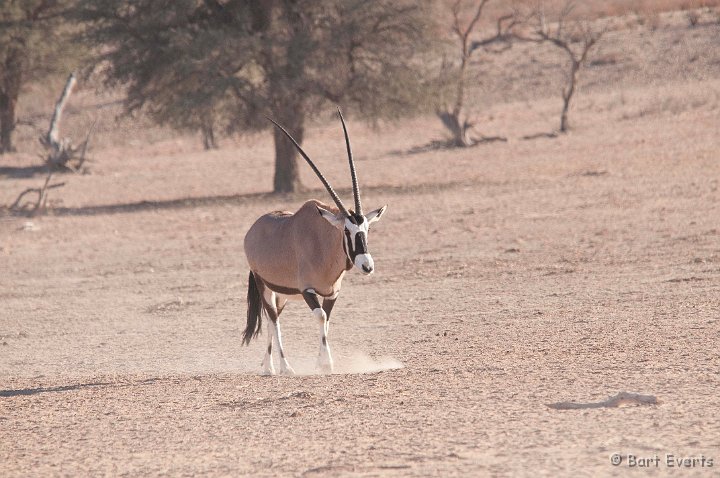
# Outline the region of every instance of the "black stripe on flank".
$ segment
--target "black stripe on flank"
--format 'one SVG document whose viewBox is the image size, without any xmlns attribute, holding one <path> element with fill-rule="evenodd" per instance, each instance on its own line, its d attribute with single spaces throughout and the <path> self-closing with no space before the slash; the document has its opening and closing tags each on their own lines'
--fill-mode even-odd
<svg viewBox="0 0 720 478">
<path fill-rule="evenodd" d="M 268 282 L 263 279 L 263 281 L 268 288 L 274 292 L 285 295 L 301 295 L 302 293 L 300 290 L 288 287 L 286 287 L 274 284 Z"/>
<path fill-rule="evenodd" d="M 303 295 L 303 292 L 298 289 L 278 285 L 270 283 L 262 279 L 262 283 L 271 290 L 279 294 L 286 295 Z M 316 294 L 322 297 L 331 297 L 335 292 L 325 295 L 316 291 Z M 337 277 L 333 282 L 333 284 L 337 281 Z M 279 313 L 281 309 L 277 312 Z"/>
</svg>

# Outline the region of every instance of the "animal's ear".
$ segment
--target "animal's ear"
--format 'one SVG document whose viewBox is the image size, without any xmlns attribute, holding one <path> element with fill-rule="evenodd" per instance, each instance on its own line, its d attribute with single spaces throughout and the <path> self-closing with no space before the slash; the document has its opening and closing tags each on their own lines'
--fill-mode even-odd
<svg viewBox="0 0 720 478">
<path fill-rule="evenodd" d="M 387 209 L 387 205 L 384 206 L 371 212 L 366 215 L 366 217 L 369 225 L 370 224 L 379 221 L 381 217 Z"/>
<path fill-rule="evenodd" d="M 319 206 L 316 206 L 320 215 L 336 228 L 344 228 L 344 217 L 339 217 L 333 213 Z"/>
</svg>

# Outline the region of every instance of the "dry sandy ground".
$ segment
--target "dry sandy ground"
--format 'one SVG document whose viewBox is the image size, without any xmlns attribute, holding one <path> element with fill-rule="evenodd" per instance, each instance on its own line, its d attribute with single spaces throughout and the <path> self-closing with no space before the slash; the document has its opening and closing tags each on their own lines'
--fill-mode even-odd
<svg viewBox="0 0 720 478">
<path fill-rule="evenodd" d="M 623 93 L 596 91 L 577 102 L 574 132 L 558 139 L 518 140 L 520 133 L 549 129 L 556 119 L 557 97 L 496 104 L 492 128 L 518 132 L 508 141 L 461 151 L 398 154 L 440 133 L 433 118 L 373 130 L 351 124 L 367 208 L 389 203 L 388 214 L 371 230 L 370 243 L 378 272 L 369 278 L 349 273 L 332 318 L 330 338 L 339 373 L 329 376 L 312 375 L 317 341 L 315 321 L 302 303 L 291 304 L 282 315 L 284 340 L 291 363 L 306 376 L 259 376 L 264 340 L 241 347 L 247 272 L 242 237 L 257 215 L 273 209 L 294 209 L 318 191 L 292 197 L 268 197 L 271 145 L 259 136 L 212 153 L 199 153 L 185 140 L 96 151 L 91 175 L 67 177 L 68 186 L 55 195 L 56 214 L 36 219 L 0 216 L 0 476 L 239 476 L 340 476 L 625 475 L 628 454 L 660 458 L 659 468 L 666 472 L 665 455 L 713 458 L 714 467 L 684 470 L 683 476 L 712 476 L 720 465 L 720 416 L 717 401 L 720 367 L 720 190 L 718 81 L 713 77 L 649 86 L 628 84 Z M 314 129 L 305 144 L 334 183 L 348 185 L 341 133 L 336 123 Z M 622 391 L 655 395 L 658 405 L 556 411 L 546 405 L 557 402 L 599 402 Z M 0 179 L 0 199 L 4 203 L 41 177 Z M 609 463 L 614 452 L 625 460 L 618 468 Z M 708 101 L 682 102 L 689 95 Z M 305 184 L 317 184 L 305 171 Z"/>
</svg>

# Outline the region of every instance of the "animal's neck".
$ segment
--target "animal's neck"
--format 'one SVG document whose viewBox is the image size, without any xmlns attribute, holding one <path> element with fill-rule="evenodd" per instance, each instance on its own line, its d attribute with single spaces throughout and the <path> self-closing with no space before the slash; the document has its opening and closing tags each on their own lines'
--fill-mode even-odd
<svg viewBox="0 0 720 478">
<path fill-rule="evenodd" d="M 353 267 L 353 263 L 349 256 L 349 252 L 346 244 L 344 231 L 341 231 L 335 228 L 334 228 L 337 233 L 340 249 L 343 259 L 340 263 L 344 263 L 343 270 L 348 271 Z"/>
</svg>

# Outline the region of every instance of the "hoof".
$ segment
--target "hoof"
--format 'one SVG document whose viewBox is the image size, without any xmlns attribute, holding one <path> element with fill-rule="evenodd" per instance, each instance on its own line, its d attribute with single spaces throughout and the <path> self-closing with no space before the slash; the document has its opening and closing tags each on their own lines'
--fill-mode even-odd
<svg viewBox="0 0 720 478">
<path fill-rule="evenodd" d="M 296 375 L 295 371 L 294 370 L 291 366 L 288 365 L 288 366 L 282 369 L 281 368 L 280 374 L 283 375 L 288 376 L 292 376 Z"/>
<path fill-rule="evenodd" d="M 266 357 L 261 364 L 262 370 L 261 375 L 275 375 L 275 370 L 273 364 L 272 359 L 268 357 Z"/>
<path fill-rule="evenodd" d="M 317 367 L 318 371 L 322 374 L 332 374 L 333 370 L 333 363 L 331 362 L 322 362 L 318 361 Z"/>
</svg>

